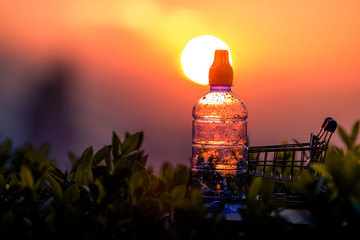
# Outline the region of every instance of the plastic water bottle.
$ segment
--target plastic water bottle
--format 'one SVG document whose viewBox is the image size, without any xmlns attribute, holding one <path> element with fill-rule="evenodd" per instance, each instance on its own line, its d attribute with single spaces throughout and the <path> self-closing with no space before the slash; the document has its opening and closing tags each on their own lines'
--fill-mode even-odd
<svg viewBox="0 0 360 240">
<path fill-rule="evenodd" d="M 210 90 L 200 99 L 195 103 L 192 113 L 193 117 L 192 134 L 192 179 L 200 184 L 205 202 L 210 203 L 214 203 L 218 201 L 223 201 L 230 202 L 245 198 L 246 188 L 246 154 L 247 132 L 247 123 L 248 111 L 243 101 L 232 92 L 231 88 L 233 84 L 233 70 L 229 62 L 229 55 L 227 50 L 216 50 L 213 64 L 209 70 L 209 80 Z"/>
</svg>

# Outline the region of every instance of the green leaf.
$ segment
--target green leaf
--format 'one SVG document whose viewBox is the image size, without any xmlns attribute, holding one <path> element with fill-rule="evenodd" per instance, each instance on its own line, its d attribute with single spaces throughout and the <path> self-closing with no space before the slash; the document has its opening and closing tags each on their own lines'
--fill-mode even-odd
<svg viewBox="0 0 360 240">
<path fill-rule="evenodd" d="M 248 190 L 248 194 L 247 198 L 250 200 L 256 200 L 261 188 L 262 180 L 261 178 L 254 178 L 251 183 Z"/>
<path fill-rule="evenodd" d="M 114 159 L 118 159 L 120 154 L 120 150 L 121 142 L 118 136 L 115 132 L 113 132 L 112 143 L 112 154 Z"/>
<path fill-rule="evenodd" d="M 160 197 L 159 202 L 161 211 L 163 212 L 169 209 L 171 204 L 171 196 L 169 192 L 164 192 Z"/>
<path fill-rule="evenodd" d="M 0 174 L 0 194 L 4 191 L 6 187 L 6 183 L 4 178 L 2 174 Z"/>
<path fill-rule="evenodd" d="M 74 185 L 69 186 L 66 190 L 64 194 L 64 202 L 66 203 L 70 203 L 68 202 L 74 203 L 78 201 L 80 197 L 80 192 L 78 186 L 76 184 L 72 184 Z"/>
<path fill-rule="evenodd" d="M 57 168 L 53 168 L 55 169 L 52 169 L 49 171 L 50 175 L 51 176 L 56 180 L 60 182 L 60 183 L 64 183 L 66 179 L 66 175 L 59 169 Z"/>
<path fill-rule="evenodd" d="M 91 145 L 90 147 L 88 147 L 82 154 L 81 159 L 82 163 L 84 161 L 89 165 L 91 166 L 92 165 L 93 151 L 93 149 Z"/>
<path fill-rule="evenodd" d="M 174 173 L 173 180 L 175 185 L 187 184 L 189 182 L 190 172 L 188 168 L 186 166 L 182 165 L 179 165 L 175 168 Z"/>
<path fill-rule="evenodd" d="M 143 166 L 140 162 L 136 161 L 135 162 L 133 166 L 132 171 L 133 172 L 142 171 L 146 171 L 145 166 Z"/>
<path fill-rule="evenodd" d="M 347 195 L 353 192 L 353 190 L 356 185 L 356 183 L 360 181 L 360 165 L 358 161 L 357 156 L 352 151 L 348 151 L 342 158 L 332 159 L 332 161 L 326 162 L 329 171 L 333 177 L 335 183 L 341 192 L 343 193 L 348 197 Z"/>
<path fill-rule="evenodd" d="M 49 184 L 49 186 L 52 192 L 54 193 L 55 197 L 58 201 L 62 201 L 63 197 L 63 193 L 60 184 L 51 176 L 46 176 L 45 179 Z"/>
<path fill-rule="evenodd" d="M 70 152 L 69 151 L 68 156 L 73 165 L 77 162 L 78 158 L 76 156 L 73 152 Z"/>
<path fill-rule="evenodd" d="M 338 126 L 338 131 L 341 138 L 343 142 L 344 142 L 348 149 L 351 147 L 351 142 L 350 138 L 342 127 L 343 126 Z"/>
<path fill-rule="evenodd" d="M 130 194 L 133 195 L 136 188 L 139 188 L 137 187 L 142 186 L 143 182 L 142 174 L 140 172 L 136 172 L 132 174 L 129 181 L 129 186 Z"/>
<path fill-rule="evenodd" d="M 159 178 L 163 181 L 168 185 L 172 185 L 173 183 L 174 172 L 173 168 L 170 163 L 166 162 L 167 163 L 164 163 L 161 169 L 161 170 Z"/>
<path fill-rule="evenodd" d="M 76 170 L 75 177 L 75 181 L 78 186 L 83 186 L 83 185 L 87 186 L 94 181 L 92 170 L 88 163 L 86 162 L 82 162 L 78 167 Z"/>
<path fill-rule="evenodd" d="M 200 188 L 196 188 L 192 187 L 190 193 L 190 199 L 192 204 L 195 208 L 200 209 L 203 207 L 204 207 L 203 202 L 203 197 L 202 192 Z"/>
<path fill-rule="evenodd" d="M 11 140 L 9 139 L 8 139 L 4 141 L 1 147 L 2 154 L 3 153 L 10 153 L 11 148 L 12 144 Z"/>
<path fill-rule="evenodd" d="M 136 161 L 135 162 L 132 171 L 134 175 L 134 172 L 140 172 L 142 176 L 143 184 L 144 188 L 146 188 L 147 189 L 150 185 L 150 176 L 148 172 L 145 168 L 140 162 Z"/>
<path fill-rule="evenodd" d="M 171 207 L 174 207 L 178 205 L 183 202 L 186 192 L 186 184 L 182 184 L 182 185 L 177 186 L 174 188 L 172 190 L 170 194 L 171 196 Z"/>
<path fill-rule="evenodd" d="M 10 154 L 11 146 L 12 146 L 12 142 L 9 140 L 5 140 L 2 144 L 1 146 L 0 144 L 0 165 L 1 165 L 9 158 Z"/>
<path fill-rule="evenodd" d="M 275 181 L 270 177 L 266 177 L 268 178 L 262 178 L 261 190 L 262 196 L 262 201 L 266 203 L 269 203 L 271 200 L 273 192 L 274 194 L 275 185 Z"/>
<path fill-rule="evenodd" d="M 143 185 L 143 177 L 140 171 L 133 173 L 129 181 L 129 190 L 133 204 L 135 204 L 140 201 L 143 196 L 145 193 L 145 191 Z"/>
<path fill-rule="evenodd" d="M 342 140 L 345 144 L 347 147 L 347 149 L 350 149 L 356 145 L 356 140 L 358 135 L 359 129 L 360 121 L 357 121 L 353 126 L 351 132 L 351 134 L 347 134 L 343 127 L 342 126 L 338 126 L 338 131 L 340 136 Z"/>
<path fill-rule="evenodd" d="M 111 150 L 109 148 L 109 154 L 108 152 L 105 156 L 105 160 L 106 166 L 109 171 L 112 171 L 113 169 L 113 163 L 111 158 L 110 153 Z"/>
<path fill-rule="evenodd" d="M 325 178 L 331 179 L 329 178 L 331 178 L 331 174 L 329 173 L 325 164 L 323 163 L 312 163 L 310 166 L 315 172 L 319 174 Z"/>
<path fill-rule="evenodd" d="M 137 150 L 139 150 L 143 140 L 143 132 L 138 132 L 132 135 L 130 135 L 127 131 L 126 136 L 126 137 L 124 141 L 121 145 L 121 153 L 124 154 Z"/>
<path fill-rule="evenodd" d="M 122 155 L 121 156 L 115 163 L 115 167 L 114 165 L 115 171 L 118 171 L 122 169 L 127 169 L 130 171 L 132 171 L 133 168 L 135 163 L 137 160 L 138 156 L 137 151 L 132 151 L 132 152 Z"/>
<path fill-rule="evenodd" d="M 20 173 L 21 183 L 23 187 L 28 187 L 32 189 L 34 186 L 34 181 L 32 173 L 30 169 L 24 165 L 21 165 L 20 169 Z"/>
<path fill-rule="evenodd" d="M 138 154 L 139 155 L 138 162 L 144 166 L 146 166 L 148 155 L 143 155 L 144 153 L 143 151 L 139 151 Z"/>
<path fill-rule="evenodd" d="M 359 127 L 360 121 L 357 121 L 353 126 L 351 134 L 351 141 L 353 147 L 355 145 L 359 130 Z"/>
<path fill-rule="evenodd" d="M 98 191 L 97 203 L 100 204 L 102 199 L 106 196 L 106 193 L 103 185 L 98 178 L 95 181 L 95 183 L 96 187 L 97 185 Z"/>
<path fill-rule="evenodd" d="M 17 174 L 11 174 L 10 177 L 9 187 L 11 187 L 17 184 L 18 184 L 19 181 L 16 175 Z"/>
<path fill-rule="evenodd" d="M 159 180 L 156 176 L 153 175 L 150 175 L 150 183 L 149 190 L 153 192 L 157 192 L 158 191 L 159 183 L 160 185 Z"/>
<path fill-rule="evenodd" d="M 110 157 L 111 149 L 112 146 L 110 145 L 106 145 L 108 146 L 105 146 L 95 153 L 92 164 L 94 166 L 96 166 L 104 160 Z"/>
<path fill-rule="evenodd" d="M 15 212 L 14 214 L 12 209 L 8 209 L 7 211 L 4 209 L 2 214 L 0 218 L 0 223 L 3 228 L 4 226 L 5 228 L 6 224 L 11 223 L 13 222 L 16 214 Z"/>
<path fill-rule="evenodd" d="M 135 189 L 132 194 L 132 203 L 133 205 L 142 203 L 142 200 L 145 193 L 143 186 L 139 186 L 136 188 Z"/>
</svg>

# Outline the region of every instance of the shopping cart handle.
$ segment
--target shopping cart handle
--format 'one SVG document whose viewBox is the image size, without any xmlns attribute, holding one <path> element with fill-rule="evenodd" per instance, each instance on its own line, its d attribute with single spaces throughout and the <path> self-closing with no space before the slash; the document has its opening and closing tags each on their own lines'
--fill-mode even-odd
<svg viewBox="0 0 360 240">
<path fill-rule="evenodd" d="M 337 122 L 335 120 L 331 119 L 332 120 L 329 120 L 326 124 L 324 128 L 324 130 L 329 132 L 334 133 L 335 129 L 336 131 L 337 126 Z"/>
<path fill-rule="evenodd" d="M 324 128 L 327 124 L 329 121 L 333 120 L 333 118 L 331 117 L 327 117 L 324 121 L 321 127 L 322 128 Z"/>
</svg>

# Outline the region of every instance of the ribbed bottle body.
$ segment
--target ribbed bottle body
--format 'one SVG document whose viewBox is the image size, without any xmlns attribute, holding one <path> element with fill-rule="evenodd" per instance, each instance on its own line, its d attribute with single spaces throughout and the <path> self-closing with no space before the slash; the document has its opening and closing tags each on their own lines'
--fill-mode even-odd
<svg viewBox="0 0 360 240">
<path fill-rule="evenodd" d="M 210 91 L 203 96 L 193 107 L 192 146 L 192 174 L 193 180 L 199 183 L 202 189 L 204 199 L 210 201 L 227 199 L 232 200 L 245 197 L 246 175 L 246 154 L 247 132 L 247 109 L 244 103 L 231 90 L 231 86 L 211 86 Z M 240 190 L 240 196 L 234 186 L 234 185 Z"/>
</svg>

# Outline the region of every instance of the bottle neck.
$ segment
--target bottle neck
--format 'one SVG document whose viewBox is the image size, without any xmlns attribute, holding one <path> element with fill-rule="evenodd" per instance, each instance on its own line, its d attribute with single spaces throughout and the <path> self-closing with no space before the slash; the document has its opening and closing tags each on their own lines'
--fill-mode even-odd
<svg viewBox="0 0 360 240">
<path fill-rule="evenodd" d="M 210 90 L 217 91 L 231 91 L 231 85 L 210 85 Z"/>
</svg>

